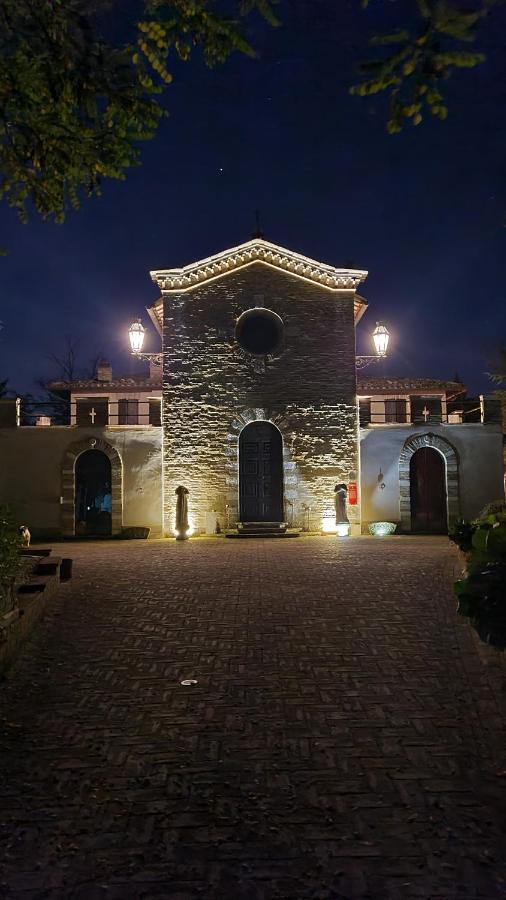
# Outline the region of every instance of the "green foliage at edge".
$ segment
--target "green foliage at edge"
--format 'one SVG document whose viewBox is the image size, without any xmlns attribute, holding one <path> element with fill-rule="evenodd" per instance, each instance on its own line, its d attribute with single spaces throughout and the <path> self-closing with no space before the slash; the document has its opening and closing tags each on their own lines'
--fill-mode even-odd
<svg viewBox="0 0 506 900">
<path fill-rule="evenodd" d="M 233 21 L 217 14 L 213 0 L 145 0 L 143 21 L 131 23 L 134 40 L 121 46 L 114 46 L 101 35 L 99 14 L 110 4 L 122 11 L 118 0 L 2 0 L 0 7 L 0 197 L 15 209 L 24 223 L 32 206 L 41 217 L 63 222 L 69 208 L 79 208 L 83 198 L 99 194 L 104 178 L 124 179 L 126 171 L 139 163 L 139 141 L 152 139 L 164 114 L 159 96 L 172 78 L 166 67 L 171 53 L 186 61 L 195 48 L 200 50 L 209 66 L 224 60 L 234 51 L 253 54 L 241 31 L 240 21 L 255 10 L 275 25 L 273 5 L 277 0 L 242 0 L 236 4 L 237 16 Z"/>
<path fill-rule="evenodd" d="M 375 49 L 375 55 L 360 66 L 363 78 L 349 90 L 353 94 L 364 97 L 384 92 L 389 96 L 390 110 L 387 127 L 390 134 L 399 133 L 406 124 L 419 125 L 427 114 L 442 120 L 447 119 L 448 111 L 444 96 L 444 84 L 457 70 L 474 68 L 485 61 L 485 55 L 469 46 L 475 41 L 479 24 L 488 14 L 495 0 L 474 0 L 472 7 L 464 8 L 448 0 L 417 0 L 418 16 L 412 17 L 408 27 L 403 27 L 389 34 L 378 35 L 372 38 L 371 44 Z"/>
<path fill-rule="evenodd" d="M 475 523 L 458 523 L 452 538 L 468 556 L 465 576 L 454 583 L 454 592 L 458 600 L 458 612 L 469 619 L 482 639 L 501 649 L 506 648 L 506 510 L 506 504 L 497 503 L 497 512 L 486 514 Z"/>
<path fill-rule="evenodd" d="M 10 604 L 12 590 L 16 576 L 21 569 L 22 563 L 19 551 L 22 546 L 22 540 L 15 525 L 9 507 L 0 504 L 0 611 L 5 610 Z"/>
</svg>

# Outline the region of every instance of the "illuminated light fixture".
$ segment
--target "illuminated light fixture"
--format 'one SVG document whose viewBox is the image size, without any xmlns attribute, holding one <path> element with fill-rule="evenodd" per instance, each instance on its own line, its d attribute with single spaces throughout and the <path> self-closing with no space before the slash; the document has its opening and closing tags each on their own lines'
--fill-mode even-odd
<svg viewBox="0 0 506 900">
<path fill-rule="evenodd" d="M 158 366 L 162 366 L 163 357 L 163 353 L 146 353 L 142 352 L 145 334 L 145 329 L 140 319 L 138 319 L 131 324 L 128 332 L 131 350 L 132 354 L 139 359 L 147 360 L 153 365 Z"/>
<path fill-rule="evenodd" d="M 336 532 L 338 537 L 346 537 L 349 535 L 350 527 L 349 523 L 339 523 L 335 526 L 336 528 Z"/>
<path fill-rule="evenodd" d="M 323 515 L 321 529 L 323 533 L 328 534 L 335 534 L 336 532 L 335 514 L 331 513 Z"/>
<path fill-rule="evenodd" d="M 188 528 L 184 532 L 174 528 L 173 535 L 178 539 L 186 539 L 194 534 L 194 527 L 190 524 Z"/>
<path fill-rule="evenodd" d="M 373 332 L 372 337 L 375 346 L 376 352 L 379 357 L 386 357 L 390 334 L 385 326 L 382 322 L 377 322 L 376 327 Z"/>
<path fill-rule="evenodd" d="M 132 353 L 138 355 L 142 350 L 145 334 L 145 329 L 140 319 L 138 319 L 132 323 L 129 329 L 129 339 Z"/>
<path fill-rule="evenodd" d="M 366 367 L 373 363 L 385 358 L 387 356 L 387 352 L 390 335 L 385 325 L 378 321 L 372 335 L 372 339 L 377 353 L 374 355 L 356 356 L 356 368 L 361 369 Z"/>
</svg>

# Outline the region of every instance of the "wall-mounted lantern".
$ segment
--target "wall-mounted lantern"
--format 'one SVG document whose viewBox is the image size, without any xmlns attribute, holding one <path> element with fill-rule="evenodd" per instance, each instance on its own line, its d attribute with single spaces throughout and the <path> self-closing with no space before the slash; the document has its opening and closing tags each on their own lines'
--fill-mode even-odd
<svg viewBox="0 0 506 900">
<path fill-rule="evenodd" d="M 390 335 L 385 325 L 378 321 L 372 334 L 372 338 L 376 351 L 376 355 L 356 356 L 356 368 L 360 369 L 365 367 L 386 357 L 389 340 Z"/>
<path fill-rule="evenodd" d="M 376 327 L 373 332 L 372 337 L 378 357 L 386 357 L 388 345 L 390 336 L 386 327 L 383 323 L 377 322 Z"/>
<path fill-rule="evenodd" d="M 162 352 L 156 353 L 148 353 L 142 352 L 145 334 L 145 329 L 140 319 L 138 319 L 131 324 L 128 332 L 131 350 L 132 355 L 140 359 L 147 360 L 156 366 L 162 366 L 163 356 Z"/>
</svg>

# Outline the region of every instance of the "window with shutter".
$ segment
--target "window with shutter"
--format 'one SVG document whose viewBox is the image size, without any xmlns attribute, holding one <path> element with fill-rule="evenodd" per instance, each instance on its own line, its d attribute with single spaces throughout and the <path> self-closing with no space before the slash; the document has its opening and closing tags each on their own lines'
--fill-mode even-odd
<svg viewBox="0 0 506 900">
<path fill-rule="evenodd" d="M 360 426 L 364 427 L 369 425 L 371 421 L 371 400 L 368 398 L 364 398 L 359 400 L 359 418 Z"/>
<path fill-rule="evenodd" d="M 161 426 L 161 400 L 151 399 L 149 401 L 149 424 L 155 426 Z"/>
<path fill-rule="evenodd" d="M 385 400 L 385 423 L 405 423 L 407 419 L 407 404 L 405 399 L 392 399 L 390 400 Z"/>
<path fill-rule="evenodd" d="M 118 425 L 138 425 L 138 400 L 120 399 L 118 402 Z"/>
</svg>

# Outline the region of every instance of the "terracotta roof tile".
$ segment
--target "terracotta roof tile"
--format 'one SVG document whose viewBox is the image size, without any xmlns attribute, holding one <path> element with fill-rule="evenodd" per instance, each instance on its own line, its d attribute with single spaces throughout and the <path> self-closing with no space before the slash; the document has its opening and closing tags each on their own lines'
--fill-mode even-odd
<svg viewBox="0 0 506 900">
<path fill-rule="evenodd" d="M 98 381 L 95 379 L 86 379 L 70 381 L 54 381 L 48 384 L 48 388 L 57 391 L 84 391 L 97 392 L 138 391 L 147 390 L 145 391 L 161 390 L 162 386 L 161 378 L 156 380 L 148 378 L 144 376 L 124 376 L 108 381 Z"/>
<path fill-rule="evenodd" d="M 357 391 L 359 395 L 398 393 L 436 392 L 457 394 L 465 392 L 466 388 L 462 383 L 453 381 L 444 381 L 434 379 L 392 376 L 393 377 L 358 377 L 357 382 Z"/>
</svg>

